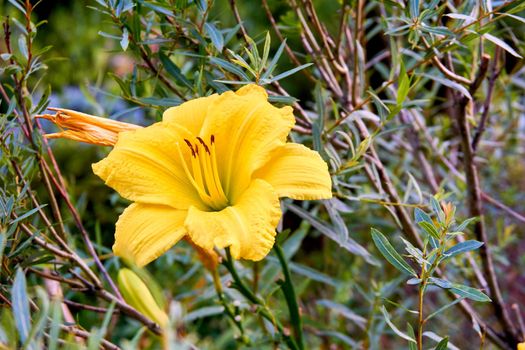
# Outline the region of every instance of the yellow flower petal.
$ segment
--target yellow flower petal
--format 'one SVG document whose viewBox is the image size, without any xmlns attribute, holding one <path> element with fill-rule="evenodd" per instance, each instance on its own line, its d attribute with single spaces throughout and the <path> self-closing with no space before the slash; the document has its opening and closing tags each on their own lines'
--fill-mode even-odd
<svg viewBox="0 0 525 350">
<path fill-rule="evenodd" d="M 521 342 L 523 343 L 519 343 L 517 346 L 517 350 L 525 350 L 525 342 Z"/>
<path fill-rule="evenodd" d="M 186 209 L 191 205 L 204 209 L 204 205 L 184 171 L 177 149 L 177 144 L 184 143 L 183 139 L 191 136 L 184 128 L 172 124 L 156 123 L 149 127 L 133 131 L 120 133 L 118 141 L 114 148 L 105 159 L 93 165 L 93 171 L 122 196 L 130 200 L 145 203 L 168 205 L 178 209 Z"/>
<path fill-rule="evenodd" d="M 163 115 L 163 122 L 170 123 L 175 123 L 184 127 L 190 131 L 193 135 L 198 135 L 200 131 L 208 110 L 209 106 L 213 104 L 220 95 L 215 94 L 207 97 L 199 98 L 188 101 L 178 106 L 167 109 Z"/>
<path fill-rule="evenodd" d="M 118 271 L 118 283 L 121 291 L 126 302 L 158 324 L 164 329 L 167 325 L 169 320 L 167 315 L 159 306 L 155 300 L 150 290 L 140 277 L 135 274 L 131 269 L 124 268 Z"/>
<path fill-rule="evenodd" d="M 214 134 L 216 146 L 220 177 L 227 196 L 234 203 L 250 183 L 252 172 L 267 162 L 271 151 L 284 143 L 295 121 L 291 107 L 276 108 L 267 101 L 267 94 L 263 88 L 255 85 L 248 85 L 235 92 L 227 92 L 220 95 L 209 109 L 200 134 L 203 139 L 208 140 Z"/>
<path fill-rule="evenodd" d="M 331 180 L 326 162 L 322 159 L 318 153 L 302 145 L 293 143 L 287 143 L 274 151 L 271 158 L 268 163 L 254 173 L 253 177 L 263 179 L 273 186 L 279 197 L 288 197 L 300 200 L 325 199 L 332 197 L 331 186 Z"/>
<path fill-rule="evenodd" d="M 218 212 L 205 212 L 194 207 L 190 208 L 185 222 L 185 226 L 192 241 L 206 250 L 210 250 L 215 247 L 220 248 L 230 247 L 233 258 L 238 259 L 245 259 L 257 261 L 265 257 L 274 245 L 275 229 L 281 217 L 281 211 L 277 195 L 270 185 L 262 180 L 254 180 L 240 197 L 237 203 Z"/>
<path fill-rule="evenodd" d="M 120 216 L 116 225 L 115 242 L 113 248 L 114 254 L 132 261 L 139 266 L 144 266 L 161 255 L 169 249 L 185 235 L 184 221 L 187 215 L 187 211 L 177 210 L 167 206 L 148 204 L 134 203 L 129 206 Z"/>
</svg>

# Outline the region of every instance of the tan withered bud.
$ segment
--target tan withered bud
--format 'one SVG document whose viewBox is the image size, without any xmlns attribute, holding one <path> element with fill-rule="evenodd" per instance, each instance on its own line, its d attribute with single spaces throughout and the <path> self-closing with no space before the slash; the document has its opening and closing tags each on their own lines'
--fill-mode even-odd
<svg viewBox="0 0 525 350">
<path fill-rule="evenodd" d="M 189 237 L 190 236 L 186 236 L 184 239 L 189 243 L 190 243 L 197 253 L 199 260 L 203 263 L 204 267 L 211 271 L 213 271 L 217 266 L 220 262 L 220 258 L 215 251 L 211 250 L 212 251 L 206 250 L 204 249 L 195 244 Z"/>
<path fill-rule="evenodd" d="M 35 117 L 49 120 L 62 129 L 62 131 L 44 135 L 47 138 L 64 138 L 97 145 L 112 146 L 116 143 L 120 132 L 138 129 L 143 127 L 137 125 L 99 117 L 67 109 L 55 108 L 47 108 L 56 114 L 46 114 L 38 115 Z"/>
</svg>

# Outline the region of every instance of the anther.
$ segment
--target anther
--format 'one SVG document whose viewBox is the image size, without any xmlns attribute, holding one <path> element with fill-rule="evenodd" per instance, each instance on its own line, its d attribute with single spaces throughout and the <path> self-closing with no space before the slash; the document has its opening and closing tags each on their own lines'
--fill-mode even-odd
<svg viewBox="0 0 525 350">
<path fill-rule="evenodd" d="M 203 146 L 205 150 L 209 155 L 210 153 L 209 149 L 208 147 L 202 139 L 203 138 L 197 137 L 197 139 Z"/>
<path fill-rule="evenodd" d="M 215 138 L 213 134 L 212 134 L 210 138 L 210 143 L 213 144 L 214 144 L 215 140 Z"/>
<path fill-rule="evenodd" d="M 186 139 L 184 139 L 185 142 L 190 149 L 193 157 L 196 157 L 196 152 L 194 150 L 190 141 Z M 197 153 L 198 155 L 198 152 Z"/>
</svg>

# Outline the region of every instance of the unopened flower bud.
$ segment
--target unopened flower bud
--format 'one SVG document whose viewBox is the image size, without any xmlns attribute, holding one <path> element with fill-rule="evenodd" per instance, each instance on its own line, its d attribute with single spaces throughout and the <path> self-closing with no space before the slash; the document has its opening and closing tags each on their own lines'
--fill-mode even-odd
<svg viewBox="0 0 525 350">
<path fill-rule="evenodd" d="M 126 302 L 158 324 L 164 329 L 168 323 L 168 316 L 159 306 L 153 297 L 149 289 L 139 276 L 138 276 L 131 270 L 123 267 L 118 274 L 118 282 L 120 290 Z"/>
</svg>

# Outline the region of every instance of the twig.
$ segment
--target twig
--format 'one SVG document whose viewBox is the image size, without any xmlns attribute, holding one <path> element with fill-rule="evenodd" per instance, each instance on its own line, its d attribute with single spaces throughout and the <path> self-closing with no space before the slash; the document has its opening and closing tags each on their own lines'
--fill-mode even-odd
<svg viewBox="0 0 525 350">
<path fill-rule="evenodd" d="M 67 284 L 77 288 L 84 288 L 85 286 L 84 284 L 74 280 L 66 278 L 56 274 L 49 273 L 33 268 L 32 269 L 31 267 L 26 270 L 46 279 L 55 281 Z"/>
<path fill-rule="evenodd" d="M 85 339 L 89 339 L 92 335 L 92 334 L 86 331 L 80 329 L 74 326 L 62 325 L 60 327 L 62 330 Z M 100 342 L 100 343 L 104 349 L 111 350 L 120 350 L 121 348 L 107 340 L 101 337 Z"/>
<path fill-rule="evenodd" d="M 446 67 L 440 60 L 438 56 L 434 55 L 431 59 L 435 66 L 448 78 L 452 80 L 461 84 L 470 85 L 472 82 L 468 79 L 458 75 L 451 70 Z M 422 40 L 427 50 L 431 50 L 431 47 L 423 36 L 422 35 Z"/>
<path fill-rule="evenodd" d="M 517 321 L 518 319 L 519 330 L 521 337 L 520 341 L 525 341 L 525 324 L 523 318 L 521 314 L 520 305 L 515 303 L 515 304 L 512 305 L 512 308 L 515 314 Z"/>
<path fill-rule="evenodd" d="M 103 307 L 99 307 L 75 302 L 64 298 L 63 303 L 69 306 L 74 309 L 81 310 L 85 310 L 92 311 L 98 313 L 106 314 L 108 311 L 108 309 Z M 120 311 L 119 309 L 115 309 L 112 313 L 119 313 Z"/>
<path fill-rule="evenodd" d="M 509 316 L 498 284 L 491 253 L 489 241 L 486 232 L 482 209 L 481 192 L 479 177 L 476 166 L 474 162 L 474 152 L 472 145 L 470 130 L 467 118 L 467 112 L 466 108 L 467 102 L 467 98 L 455 96 L 459 99 L 455 117 L 457 122 L 463 153 L 463 161 L 466 175 L 467 195 L 467 202 L 469 210 L 469 216 L 474 217 L 479 217 L 479 219 L 474 225 L 474 232 L 476 239 L 484 243 L 479 250 L 483 268 L 487 279 L 491 295 L 496 316 L 500 320 L 506 337 L 506 341 L 511 345 L 517 344 L 515 327 Z"/>
<path fill-rule="evenodd" d="M 236 4 L 236 0 L 229 0 L 230 6 L 233 12 L 236 22 L 239 24 L 243 23 L 243 22 L 238 11 L 237 5 Z M 244 25 L 241 25 L 240 28 L 243 36 L 245 40 L 249 37 Z"/>
<path fill-rule="evenodd" d="M 496 81 L 501 72 L 501 67 L 499 70 L 498 67 L 499 59 L 501 52 L 499 45 L 495 50 L 494 58 L 490 66 L 490 74 L 488 80 L 487 95 L 483 104 L 483 110 L 478 128 L 477 129 L 472 140 L 472 148 L 474 152 L 475 152 L 481 139 L 481 137 L 485 130 L 491 103 L 492 97 L 494 90 Z"/>
<path fill-rule="evenodd" d="M 143 324 L 152 332 L 157 335 L 161 335 L 162 331 L 158 324 L 157 324 L 147 317 L 125 302 L 117 298 L 113 295 L 105 290 L 99 290 L 95 293 L 103 299 L 109 302 L 115 302 L 115 306 L 123 313 L 135 319 Z"/>
<path fill-rule="evenodd" d="M 261 0 L 264 9 L 267 17 L 273 29 L 281 43 L 284 43 L 284 48 L 290 60 L 297 66 L 303 65 L 302 64 L 286 42 L 284 37 L 281 32 L 271 11 L 268 5 L 267 0 Z M 304 69 L 300 71 L 306 76 L 308 80 L 315 83 L 316 81 L 312 75 L 308 70 Z M 242 29 L 245 26 L 241 26 Z"/>
</svg>

